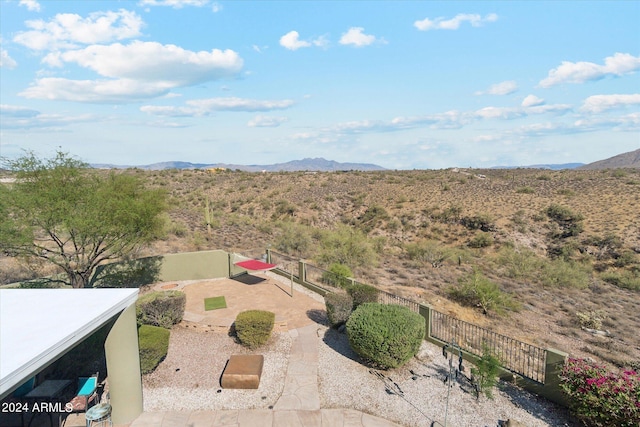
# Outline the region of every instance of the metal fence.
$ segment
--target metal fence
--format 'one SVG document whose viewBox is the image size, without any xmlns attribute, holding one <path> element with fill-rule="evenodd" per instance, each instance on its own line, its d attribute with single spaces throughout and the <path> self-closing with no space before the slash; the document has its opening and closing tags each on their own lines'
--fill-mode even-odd
<svg viewBox="0 0 640 427">
<path fill-rule="evenodd" d="M 484 328 L 455 318 L 429 308 L 430 318 L 430 336 L 443 342 L 450 343 L 454 342 L 464 350 L 477 356 L 483 356 L 485 346 L 498 357 L 503 368 L 540 383 L 544 383 L 546 360 L 546 350 L 497 333 Z M 350 284 L 364 284 L 350 278 L 346 278 L 324 269 L 305 263 L 305 281 L 328 291 L 333 291 L 346 288 Z M 420 312 L 420 303 L 378 289 L 378 302 L 385 304 L 395 304 L 404 306 L 415 312 Z M 276 252 L 271 251 L 271 262 L 278 265 L 281 270 L 294 275 L 295 278 L 300 279 L 298 270 L 299 260 Z"/>
<path fill-rule="evenodd" d="M 270 250 L 271 258 L 271 263 L 277 265 L 279 269 L 287 273 L 292 274 L 294 278 L 299 279 L 299 275 L 298 266 L 299 262 L 298 260 L 283 254 L 278 253 Z"/>
<path fill-rule="evenodd" d="M 408 308 L 412 311 L 419 313 L 419 308 L 420 304 L 416 302 L 378 289 L 378 302 L 385 304 L 394 304 L 403 306 Z"/>
<path fill-rule="evenodd" d="M 506 369 L 543 384 L 545 376 L 546 350 L 494 332 L 476 325 L 457 319 L 449 315 L 431 309 L 431 329 L 430 336 L 446 343 L 456 342 L 462 349 L 481 357 L 484 351 L 483 347 L 485 346 L 500 360 L 500 364 Z"/>
</svg>

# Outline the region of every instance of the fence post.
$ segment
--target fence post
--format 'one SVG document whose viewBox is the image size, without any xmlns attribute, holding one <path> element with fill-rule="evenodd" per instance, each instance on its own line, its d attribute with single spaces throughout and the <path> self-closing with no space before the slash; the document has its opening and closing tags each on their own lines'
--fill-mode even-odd
<svg viewBox="0 0 640 427">
<path fill-rule="evenodd" d="M 298 274 L 300 282 L 302 283 L 306 282 L 306 266 L 305 262 L 300 260 L 298 264 Z"/>
<path fill-rule="evenodd" d="M 554 349 L 550 348 L 546 349 L 545 372 L 544 385 L 545 397 L 555 402 L 567 406 L 566 397 L 560 387 L 560 382 L 559 375 L 562 371 L 568 357 L 567 353 Z"/>
<path fill-rule="evenodd" d="M 266 263 L 271 263 L 271 251 L 268 247 L 266 250 Z"/>
<path fill-rule="evenodd" d="M 425 340 L 429 338 L 431 335 L 431 307 L 427 305 L 419 304 L 419 313 L 425 320 Z"/>
</svg>

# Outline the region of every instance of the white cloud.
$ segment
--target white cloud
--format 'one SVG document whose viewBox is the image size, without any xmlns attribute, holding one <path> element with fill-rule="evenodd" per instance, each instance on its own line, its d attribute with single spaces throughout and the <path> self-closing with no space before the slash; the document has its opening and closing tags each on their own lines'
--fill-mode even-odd
<svg viewBox="0 0 640 427">
<path fill-rule="evenodd" d="M 223 5 L 217 2 L 214 2 L 212 5 L 211 9 L 213 13 L 217 13 L 223 10 Z"/>
<path fill-rule="evenodd" d="M 433 19 L 426 18 L 422 20 L 415 21 L 414 25 L 419 31 L 440 30 L 457 30 L 463 22 L 469 22 L 474 27 L 479 27 L 486 23 L 497 21 L 498 15 L 494 13 L 485 15 L 484 17 L 478 14 L 459 14 L 454 17 L 455 18 L 447 19 L 440 17 Z"/>
<path fill-rule="evenodd" d="M 4 104 L 0 104 L 0 115 L 4 116 L 17 117 L 32 117 L 36 116 L 40 114 L 40 112 L 26 107 Z"/>
<path fill-rule="evenodd" d="M 300 48 L 307 47 L 311 46 L 311 43 L 304 41 L 299 40 L 299 33 L 296 31 L 291 31 L 280 38 L 280 45 L 290 50 L 296 50 Z"/>
<path fill-rule="evenodd" d="M 226 97 L 222 98 L 212 98 L 186 101 L 188 105 L 206 111 L 239 111 L 252 112 L 278 110 L 286 109 L 294 105 L 294 101 L 286 99 L 284 100 L 268 100 L 266 101 L 233 97 Z"/>
<path fill-rule="evenodd" d="M 140 110 L 149 114 L 161 116 L 176 117 L 193 117 L 206 116 L 216 111 L 257 112 L 278 110 L 282 110 L 290 107 L 295 104 L 293 100 L 259 100 L 231 97 L 221 97 L 217 98 L 199 99 L 186 101 L 186 106 L 142 106 Z M 266 124 L 268 119 L 285 119 L 287 118 L 270 117 L 260 116 Z M 255 126 L 261 126 L 256 118 Z"/>
<path fill-rule="evenodd" d="M 38 20 L 29 20 L 24 23 L 31 30 L 17 33 L 12 40 L 36 51 L 75 48 L 82 44 L 103 43 L 135 37 L 141 35 L 140 31 L 144 24 L 141 18 L 134 12 L 121 9 L 116 12 L 93 12 L 86 19 L 79 15 L 67 13 L 55 15 L 50 21 Z"/>
<path fill-rule="evenodd" d="M 163 95 L 169 92 L 174 86 L 164 82 L 142 81 L 130 79 L 102 80 L 75 80 L 51 77 L 38 79 L 18 95 L 31 99 L 59 100 L 94 103 L 122 103 L 151 98 Z"/>
<path fill-rule="evenodd" d="M 41 7 L 37 0 L 20 0 L 19 3 L 20 6 L 24 6 L 25 7 L 30 11 L 40 12 L 41 11 Z"/>
<path fill-rule="evenodd" d="M 524 98 L 522 102 L 521 106 L 525 108 L 530 107 L 536 106 L 544 104 L 544 99 L 542 99 L 534 95 L 531 94 Z"/>
<path fill-rule="evenodd" d="M 288 120 L 288 117 L 278 117 L 270 116 L 258 115 L 250 120 L 247 124 L 247 126 L 252 127 L 277 127 Z"/>
<path fill-rule="evenodd" d="M 510 81 L 505 81 L 491 85 L 487 90 L 475 92 L 475 95 L 507 95 L 517 91 L 518 87 L 517 83 L 512 80 Z"/>
<path fill-rule="evenodd" d="M 527 114 L 521 109 L 509 107 L 485 107 L 475 112 L 475 116 L 484 119 L 504 119 L 508 120 L 517 118 L 525 116 Z"/>
<path fill-rule="evenodd" d="M 607 110 L 619 108 L 627 106 L 640 105 L 640 94 L 613 94 L 609 95 L 596 95 L 588 97 L 584 102 L 580 110 L 590 113 L 599 113 Z"/>
<path fill-rule="evenodd" d="M 140 111 L 153 115 L 159 116 L 172 117 L 188 117 L 201 116 L 198 110 L 194 108 L 183 107 L 167 106 L 157 106 L 148 105 L 140 107 Z"/>
<path fill-rule="evenodd" d="M 360 47 L 367 46 L 373 44 L 376 40 L 376 36 L 364 34 L 364 27 L 352 27 L 345 33 L 343 33 L 339 41 L 340 44 L 345 45 L 352 45 L 356 47 Z"/>
<path fill-rule="evenodd" d="M 279 41 L 280 45 L 284 47 L 289 50 L 296 50 L 305 47 L 317 46 L 318 47 L 325 47 L 328 45 L 328 41 L 325 36 L 321 36 L 313 40 L 309 41 L 300 40 L 298 31 L 290 31 L 290 32 L 282 36 Z"/>
<path fill-rule="evenodd" d="M 243 62 L 237 53 L 231 50 L 190 51 L 174 45 L 165 45 L 155 42 L 135 41 L 127 45 L 117 43 L 109 45 L 94 45 L 81 49 L 62 52 L 53 52 L 44 57 L 43 62 L 53 66 L 61 66 L 65 63 L 74 63 L 80 66 L 94 71 L 107 79 L 89 80 L 73 80 L 64 78 L 50 77 L 38 79 L 19 95 L 30 98 L 100 103 L 127 102 L 167 95 L 171 89 L 184 87 L 235 75 L 241 70 Z"/>
<path fill-rule="evenodd" d="M 620 76 L 632 73 L 640 68 L 640 57 L 635 57 L 629 54 L 619 53 L 615 54 L 604 59 L 604 66 L 590 62 L 575 62 L 563 61 L 560 66 L 554 69 L 550 70 L 547 77 L 539 82 L 539 87 L 548 88 L 561 83 L 584 83 L 588 81 L 598 80 L 608 76 Z"/>
<path fill-rule="evenodd" d="M 172 87 L 185 86 L 235 75 L 242 69 L 243 61 L 235 51 L 214 49 L 210 51 L 189 51 L 175 45 L 165 45 L 155 42 L 135 41 L 127 45 L 117 43 L 109 45 L 94 45 L 81 49 L 46 55 L 43 61 L 47 63 L 54 63 L 58 61 L 73 63 L 93 70 L 102 76 L 106 77 L 142 80 L 154 82 L 165 82 Z"/>
<path fill-rule="evenodd" d="M 0 107 L 0 116 L 3 118 L 2 123 L 3 129 L 19 129 L 56 128 L 73 124 L 99 120 L 94 114 L 69 115 L 55 114 L 46 114 L 33 109 L 21 106 L 2 104 Z"/>
<path fill-rule="evenodd" d="M 189 6 L 202 7 L 208 4 L 210 0 L 140 0 L 139 3 L 140 6 L 165 6 L 172 7 L 176 9 L 179 9 L 185 6 Z"/>
<path fill-rule="evenodd" d="M 0 47 L 0 67 L 3 68 L 14 69 L 17 65 L 17 63 L 14 59 L 10 57 L 9 52 L 4 49 Z M 2 40 L 0 37 L 0 42 L 1 44 Z"/>
</svg>

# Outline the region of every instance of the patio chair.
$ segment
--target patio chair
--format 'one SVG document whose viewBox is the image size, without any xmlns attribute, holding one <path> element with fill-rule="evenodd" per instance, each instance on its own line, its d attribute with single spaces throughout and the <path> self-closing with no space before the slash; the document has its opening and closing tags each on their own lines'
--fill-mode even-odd
<svg viewBox="0 0 640 427">
<path fill-rule="evenodd" d="M 85 413 L 93 404 L 97 403 L 98 391 L 97 393 L 98 385 L 98 372 L 89 377 L 80 377 L 78 380 L 78 388 L 76 394 L 66 405 L 71 405 L 71 410 L 67 413 Z"/>
</svg>

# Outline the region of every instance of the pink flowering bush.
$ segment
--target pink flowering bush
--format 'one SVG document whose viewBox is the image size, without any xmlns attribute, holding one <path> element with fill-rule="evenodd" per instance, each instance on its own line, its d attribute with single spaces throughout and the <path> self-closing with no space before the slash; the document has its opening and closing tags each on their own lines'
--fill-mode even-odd
<svg viewBox="0 0 640 427">
<path fill-rule="evenodd" d="M 620 373 L 611 372 L 603 366 L 590 363 L 582 359 L 570 359 L 566 364 L 560 376 L 562 389 L 568 395 L 570 404 L 576 416 L 589 426 L 610 426 L 635 427 L 640 426 L 640 373 L 633 370 L 626 370 Z"/>
</svg>

